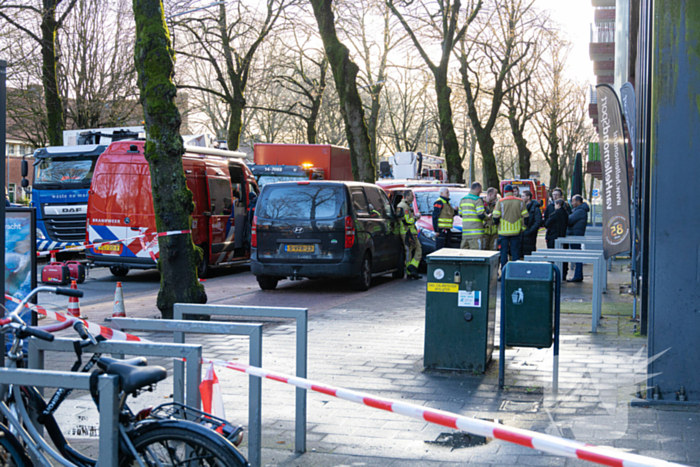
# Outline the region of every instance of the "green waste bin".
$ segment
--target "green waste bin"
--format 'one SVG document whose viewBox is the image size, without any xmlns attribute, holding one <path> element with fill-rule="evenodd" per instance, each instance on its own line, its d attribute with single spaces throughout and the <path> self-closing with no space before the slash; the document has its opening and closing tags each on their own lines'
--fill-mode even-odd
<svg viewBox="0 0 700 467">
<path fill-rule="evenodd" d="M 506 340 L 507 346 L 546 348 L 551 347 L 553 339 L 554 272 L 552 263 L 536 262 L 511 262 L 506 267 L 504 284 L 505 290 Z"/>
<path fill-rule="evenodd" d="M 484 372 L 491 358 L 494 346 L 495 316 L 497 293 L 497 277 L 499 253 L 495 251 L 466 250 L 444 248 L 428 255 L 426 259 L 428 265 L 426 307 L 424 366 L 431 369 L 451 369 Z"/>
</svg>

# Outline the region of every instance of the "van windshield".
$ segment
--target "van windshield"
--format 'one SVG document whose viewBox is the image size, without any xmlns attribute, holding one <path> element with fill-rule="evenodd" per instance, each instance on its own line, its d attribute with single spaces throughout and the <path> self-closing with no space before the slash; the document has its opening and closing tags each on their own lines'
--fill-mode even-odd
<svg viewBox="0 0 700 467">
<path fill-rule="evenodd" d="M 266 174 L 258 176 L 257 179 L 258 186 L 261 188 L 267 184 L 271 183 L 287 181 L 299 181 L 308 180 L 308 174 L 304 173 L 292 175 L 285 174 L 285 175 L 270 174 Z"/>
<path fill-rule="evenodd" d="M 333 219 L 346 216 L 345 191 L 342 185 L 311 184 L 297 185 L 291 185 L 286 184 L 270 184 L 266 186 L 257 205 L 256 215 L 261 218 L 278 220 L 297 219 L 312 220 Z"/>
<path fill-rule="evenodd" d="M 422 192 L 416 192 L 415 196 L 418 208 L 421 215 L 431 215 L 433 211 L 433 206 L 435 202 L 440 196 L 438 191 L 424 191 Z M 462 198 L 470 193 L 468 190 L 450 190 L 450 203 L 457 213 L 459 210 L 459 206 Z"/>
</svg>

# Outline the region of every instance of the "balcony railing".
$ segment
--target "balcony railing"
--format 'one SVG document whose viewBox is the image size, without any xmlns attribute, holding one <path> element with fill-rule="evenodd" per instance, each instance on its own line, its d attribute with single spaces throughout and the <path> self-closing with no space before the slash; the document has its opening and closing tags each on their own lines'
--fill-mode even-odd
<svg viewBox="0 0 700 467">
<path fill-rule="evenodd" d="M 590 37 L 590 43 L 611 43 L 615 42 L 615 23 L 599 23 L 597 24 L 591 24 Z"/>
</svg>

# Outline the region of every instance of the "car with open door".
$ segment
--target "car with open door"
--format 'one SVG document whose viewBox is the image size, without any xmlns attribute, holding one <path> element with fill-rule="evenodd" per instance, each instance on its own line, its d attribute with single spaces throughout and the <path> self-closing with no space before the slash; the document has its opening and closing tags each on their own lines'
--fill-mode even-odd
<svg viewBox="0 0 700 467">
<path fill-rule="evenodd" d="M 400 279 L 404 274 L 404 249 L 400 234 L 399 220 L 384 190 L 373 184 L 337 181 L 300 181 L 269 184 L 264 187 L 258 199 L 252 229 L 251 269 L 263 290 L 275 289 L 280 280 L 287 279 L 296 280 L 304 278 L 351 278 L 357 290 L 368 290 L 374 276 L 389 274 Z"/>
</svg>

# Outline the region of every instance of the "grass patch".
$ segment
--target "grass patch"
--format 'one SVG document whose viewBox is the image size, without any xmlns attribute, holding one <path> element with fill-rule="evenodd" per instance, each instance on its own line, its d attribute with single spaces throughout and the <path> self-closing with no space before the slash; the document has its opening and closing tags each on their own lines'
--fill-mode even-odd
<svg viewBox="0 0 700 467">
<path fill-rule="evenodd" d="M 632 316 L 633 310 L 633 303 L 602 302 L 602 316 Z M 592 302 L 561 302 L 561 312 L 571 314 L 591 314 Z"/>
</svg>

